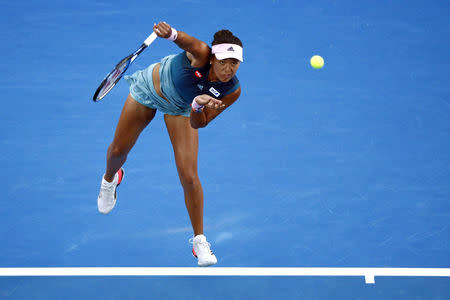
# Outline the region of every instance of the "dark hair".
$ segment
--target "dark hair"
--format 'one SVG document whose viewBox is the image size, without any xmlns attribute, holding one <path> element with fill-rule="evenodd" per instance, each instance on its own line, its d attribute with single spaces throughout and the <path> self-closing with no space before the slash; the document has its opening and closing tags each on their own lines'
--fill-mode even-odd
<svg viewBox="0 0 450 300">
<path fill-rule="evenodd" d="M 214 35 L 214 39 L 212 43 L 212 45 L 215 45 L 225 43 L 236 44 L 242 47 L 243 47 L 241 40 L 238 37 L 234 36 L 232 32 L 228 30 L 224 29 L 217 31 Z"/>
</svg>

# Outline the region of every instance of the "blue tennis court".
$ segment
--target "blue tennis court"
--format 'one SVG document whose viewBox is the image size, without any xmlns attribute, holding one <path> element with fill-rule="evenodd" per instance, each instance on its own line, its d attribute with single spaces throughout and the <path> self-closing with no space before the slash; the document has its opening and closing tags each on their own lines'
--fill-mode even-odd
<svg viewBox="0 0 450 300">
<path fill-rule="evenodd" d="M 219 261 L 216 267 L 337 267 L 450 268 L 450 38 L 450 6 L 444 1 L 324 1 L 221 1 L 179 0 L 163 1 L 64 1 L 43 0 L 24 2 L 1 1 L 1 38 L 0 91 L 3 98 L 0 114 L 1 171 L 0 222 L 0 268 L 17 267 L 196 267 L 188 240 L 193 235 L 176 169 L 173 152 L 161 112 L 144 131 L 125 164 L 126 177 L 118 192 L 118 203 L 113 212 L 105 216 L 97 212 L 97 197 L 107 153 L 129 87 L 123 79 L 100 103 L 91 101 L 95 88 L 120 59 L 134 51 L 151 32 L 154 23 L 162 20 L 210 44 L 215 31 L 228 28 L 244 43 L 244 60 L 237 74 L 243 91 L 238 101 L 204 129 L 200 129 L 199 172 L 205 195 L 205 232 Z M 449 277 L 378 277 L 375 285 L 366 285 L 363 279 L 340 277 L 133 277 L 6 277 L 0 277 L 0 299 L 399 299 L 450 299 Z M 175 44 L 159 38 L 129 67 L 128 74 L 146 67 L 167 55 L 181 51 Z M 317 53 L 325 59 L 324 69 L 312 69 L 308 60 Z"/>
</svg>

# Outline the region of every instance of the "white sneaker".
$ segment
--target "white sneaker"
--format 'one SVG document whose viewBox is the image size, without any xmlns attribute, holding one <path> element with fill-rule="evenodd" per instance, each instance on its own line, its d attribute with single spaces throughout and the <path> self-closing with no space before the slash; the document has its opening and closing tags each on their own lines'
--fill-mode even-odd
<svg viewBox="0 0 450 300">
<path fill-rule="evenodd" d="M 111 183 L 106 181 L 103 176 L 101 185 L 100 192 L 98 196 L 98 209 L 100 213 L 104 214 L 108 214 L 114 207 L 116 203 L 117 199 L 117 195 L 116 190 L 122 181 L 124 176 L 124 170 L 122 167 L 115 175 L 113 180 Z"/>
<path fill-rule="evenodd" d="M 206 237 L 203 235 L 198 235 L 193 238 L 189 240 L 189 242 L 194 245 L 193 246 L 192 252 L 194 256 L 194 257 L 198 258 L 198 265 L 201 267 L 205 267 L 216 264 L 217 263 L 217 259 L 213 252 L 212 252 L 210 248 L 210 243 L 206 242 Z"/>
</svg>

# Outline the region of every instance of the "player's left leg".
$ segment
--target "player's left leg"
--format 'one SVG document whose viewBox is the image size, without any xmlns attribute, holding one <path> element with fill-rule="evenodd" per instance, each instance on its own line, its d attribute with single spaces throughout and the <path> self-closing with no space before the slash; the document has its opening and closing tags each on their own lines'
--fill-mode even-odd
<svg viewBox="0 0 450 300">
<path fill-rule="evenodd" d="M 193 253 L 199 260 L 199 266 L 205 266 L 214 264 L 218 261 L 210 249 L 209 244 L 203 234 L 203 190 L 198 176 L 197 167 L 198 145 L 198 130 L 191 128 L 189 117 L 168 115 L 166 114 L 164 118 L 166 125 L 173 147 L 176 164 L 180 180 L 184 190 L 185 203 L 188 211 L 194 232 L 193 246 Z"/>
</svg>

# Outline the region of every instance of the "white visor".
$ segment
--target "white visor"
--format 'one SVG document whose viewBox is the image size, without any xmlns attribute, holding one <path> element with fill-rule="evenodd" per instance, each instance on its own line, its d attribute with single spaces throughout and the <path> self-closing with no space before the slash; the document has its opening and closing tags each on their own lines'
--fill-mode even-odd
<svg viewBox="0 0 450 300">
<path fill-rule="evenodd" d="M 220 60 L 226 59 L 229 58 L 233 58 L 243 62 L 243 49 L 241 46 L 234 44 L 227 44 L 223 43 L 225 44 L 220 44 L 212 46 L 212 54 L 215 54 L 216 58 Z"/>
</svg>

